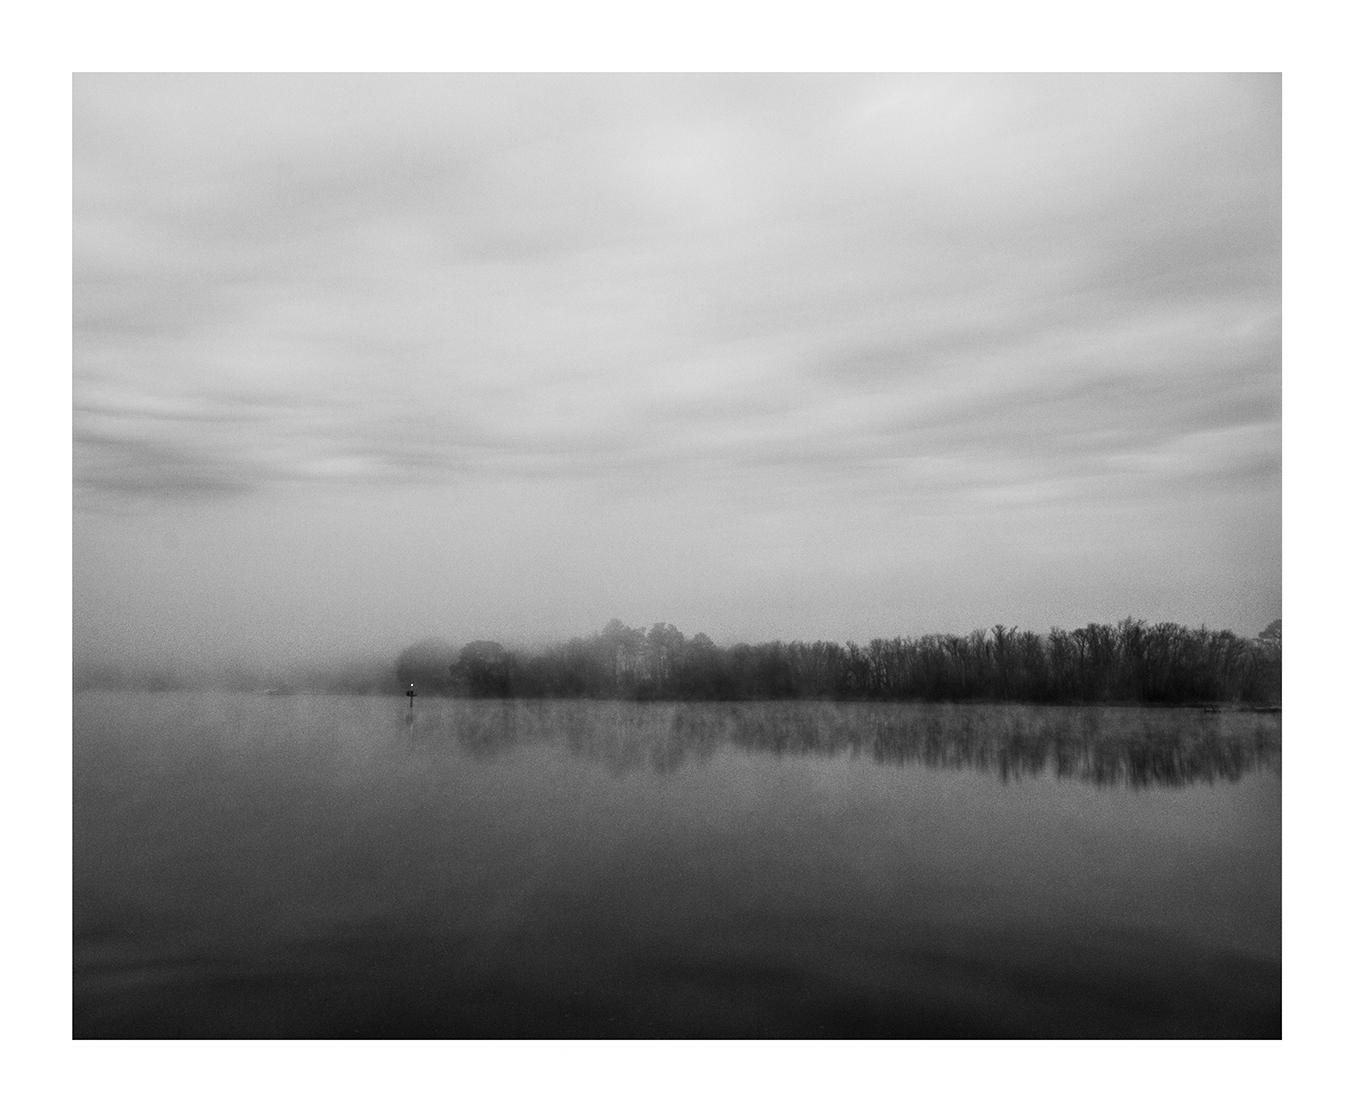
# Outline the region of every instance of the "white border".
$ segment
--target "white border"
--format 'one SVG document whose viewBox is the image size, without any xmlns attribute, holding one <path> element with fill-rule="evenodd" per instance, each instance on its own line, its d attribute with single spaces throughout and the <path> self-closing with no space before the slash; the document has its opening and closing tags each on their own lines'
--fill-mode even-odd
<svg viewBox="0 0 1354 1112">
<path fill-rule="evenodd" d="M 249 3 L 212 7 L 177 3 L 57 4 L 11 16 L 5 87 L 9 212 L 19 225 L 19 248 L 4 272 L 10 323 L 20 334 L 10 368 L 9 516 L 10 583 L 20 616 L 5 645 L 14 727 L 8 748 L 10 908 L 7 948 L 17 986 L 5 1011 L 6 1042 L 18 1067 L 18 1107 L 74 1106 L 78 1102 L 160 1108 L 528 1107 L 765 1108 L 892 1104 L 943 1107 L 1317 1107 L 1346 1087 L 1336 1075 L 1347 981 L 1344 856 L 1343 757 L 1351 743 L 1320 710 L 1349 667 L 1340 650 L 1347 640 L 1344 429 L 1348 354 L 1336 335 L 1348 314 L 1348 81 L 1329 7 L 1300 3 L 1259 7 L 1176 2 L 1110 6 L 1079 3 L 932 5 L 681 4 L 372 5 Z M 70 73 L 77 70 L 308 70 L 1283 70 L 1285 75 L 1285 615 L 1288 637 L 1285 826 L 1286 1035 L 1282 1043 L 1242 1044 L 651 1044 L 72 1043 L 69 1039 L 70 529 Z"/>
</svg>

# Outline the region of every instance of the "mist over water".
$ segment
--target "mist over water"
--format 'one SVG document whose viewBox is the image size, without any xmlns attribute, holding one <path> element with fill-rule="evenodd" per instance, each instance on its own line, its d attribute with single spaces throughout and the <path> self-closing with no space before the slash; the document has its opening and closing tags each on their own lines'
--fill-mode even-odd
<svg viewBox="0 0 1354 1112">
<path fill-rule="evenodd" d="M 1280 1029 L 1281 524 L 1280 81 L 1278 74 L 103 74 L 73 79 L 74 1024 L 82 1037 L 596 1037 L 1278 1036 Z"/>
<path fill-rule="evenodd" d="M 1279 726 L 1276 716 L 1114 709 L 952 708 L 795 703 L 719 705 L 426 700 L 411 713 L 400 698 L 85 693 L 75 703 L 76 1036 L 668 1037 L 1277 1035 L 1279 1030 Z"/>
</svg>

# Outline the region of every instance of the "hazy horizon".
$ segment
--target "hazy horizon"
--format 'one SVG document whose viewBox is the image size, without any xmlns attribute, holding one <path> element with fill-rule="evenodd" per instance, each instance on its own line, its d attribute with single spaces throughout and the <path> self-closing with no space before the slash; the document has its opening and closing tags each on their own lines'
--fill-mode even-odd
<svg viewBox="0 0 1354 1112">
<path fill-rule="evenodd" d="M 718 641 L 866 640 L 1008 625 L 1039 631 L 1135 617 L 1256 634 L 1281 613 L 1280 82 L 1277 75 L 749 76 L 77 75 L 74 85 L 74 647 L 76 660 L 278 665 L 384 654 L 426 637 L 531 644 L 589 634 L 614 617 L 637 627 L 664 621 Z"/>
<path fill-rule="evenodd" d="M 163 674 L 194 683 L 219 683 L 235 678 L 259 681 L 336 678 L 347 669 L 359 669 L 365 677 L 374 667 L 393 671 L 403 651 L 443 643 L 456 652 L 475 642 L 492 642 L 515 654 L 533 655 L 560 648 L 575 640 L 587 641 L 603 633 L 608 621 L 595 628 L 548 636 L 514 638 L 483 630 L 468 636 L 449 635 L 444 631 L 427 631 L 388 643 L 370 642 L 347 646 L 332 644 L 295 656 L 260 656 L 246 651 L 233 656 L 220 654 L 185 657 L 153 652 L 140 656 L 75 652 L 77 677 L 121 674 L 130 681 Z M 932 629 L 916 633 L 881 630 L 858 637 L 828 638 L 817 635 L 764 638 L 710 638 L 718 648 L 728 650 L 740 644 L 755 646 L 774 644 L 853 643 L 863 648 L 875 640 L 912 639 L 934 636 L 965 638 L 980 632 L 991 637 L 993 626 L 1000 624 L 1010 633 L 1033 632 L 1045 639 L 1054 628 L 1068 632 L 1087 625 L 1118 626 L 1125 618 L 1150 627 L 1158 623 L 1127 615 L 1117 619 L 1095 618 L 1065 626 L 1021 626 L 994 622 L 966 629 Z M 1231 629 L 1203 624 L 1203 628 L 1232 633 L 1244 639 L 1256 639 L 1260 631 Z M 615 616 L 625 627 L 647 633 L 658 622 L 631 623 Z M 707 631 L 677 627 L 688 642 Z M 1198 629 L 1163 617 L 1160 622 Z"/>
</svg>

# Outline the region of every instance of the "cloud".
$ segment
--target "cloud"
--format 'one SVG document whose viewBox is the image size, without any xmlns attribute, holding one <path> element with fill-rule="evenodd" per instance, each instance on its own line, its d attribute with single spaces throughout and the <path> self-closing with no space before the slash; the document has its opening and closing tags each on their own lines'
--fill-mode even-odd
<svg viewBox="0 0 1354 1112">
<path fill-rule="evenodd" d="M 1164 522 L 1183 500 L 1208 520 L 1219 488 L 1269 514 L 1279 485 L 1279 79 L 1269 75 L 598 77 L 540 76 L 98 75 L 75 80 L 75 471 L 79 511 L 251 505 L 323 492 L 367 497 L 413 487 L 456 503 L 492 506 L 506 483 L 533 489 L 534 508 L 579 497 L 624 546 L 622 503 L 648 497 L 690 533 L 735 507 L 782 506 L 782 540 L 813 529 L 788 515 L 838 513 L 865 522 L 879 505 L 963 521 L 998 507 L 1032 537 L 1053 511 L 1103 528 L 1106 500 Z M 852 566 L 896 560 L 896 539 L 860 528 Z M 595 552 L 596 532 L 583 542 L 562 524 L 555 550 Z M 1151 525 L 1163 554 L 1174 550 L 1168 526 Z M 672 569 L 652 570 L 655 599 Z"/>
</svg>

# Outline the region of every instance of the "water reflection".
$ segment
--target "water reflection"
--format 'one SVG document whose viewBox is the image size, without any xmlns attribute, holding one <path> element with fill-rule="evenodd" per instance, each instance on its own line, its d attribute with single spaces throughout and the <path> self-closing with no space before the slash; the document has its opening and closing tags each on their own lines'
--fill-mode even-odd
<svg viewBox="0 0 1354 1112">
<path fill-rule="evenodd" d="M 689 704 L 418 699 L 410 722 L 404 698 L 90 695 L 77 697 L 73 748 L 74 1030 L 77 1037 L 779 1037 L 1277 1037 L 1281 1032 L 1281 806 L 1278 772 L 1281 739 L 1277 717 L 1115 709 L 783 703 Z M 1216 790 L 1174 791 L 1168 786 L 1240 779 Z"/>
<path fill-rule="evenodd" d="M 690 763 L 704 763 L 725 749 L 787 757 L 851 757 L 889 765 L 980 770 L 1007 782 L 1045 776 L 1089 782 L 1101 787 L 1174 787 L 1219 781 L 1235 782 L 1254 770 L 1281 770 L 1281 727 L 1279 718 L 1242 713 L 1204 714 L 1194 710 L 807 703 L 664 704 L 487 700 L 445 702 L 429 708 L 411 739 L 419 749 L 453 745 L 485 759 L 526 745 L 553 744 L 580 758 L 604 764 L 617 773 L 641 769 L 670 774 Z"/>
</svg>

